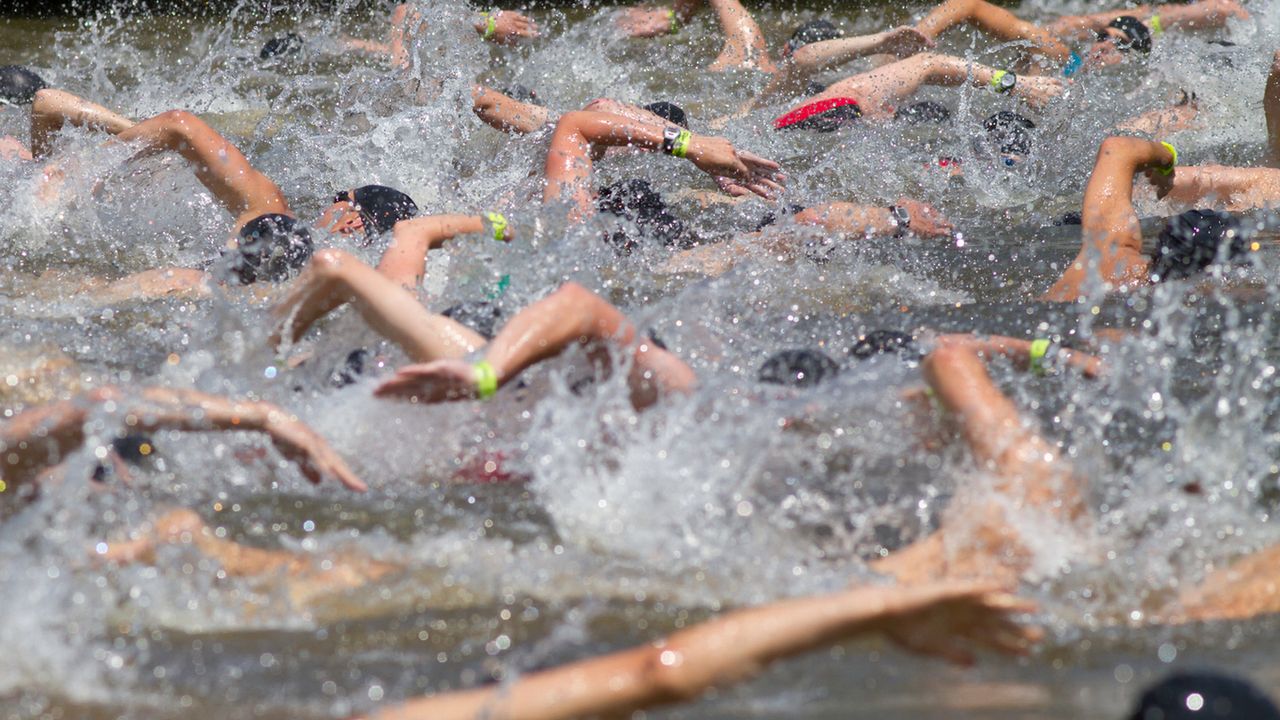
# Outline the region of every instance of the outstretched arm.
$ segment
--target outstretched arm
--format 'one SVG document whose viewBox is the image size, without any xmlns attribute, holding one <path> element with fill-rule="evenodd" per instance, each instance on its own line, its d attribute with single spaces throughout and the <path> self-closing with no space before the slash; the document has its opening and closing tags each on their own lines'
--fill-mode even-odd
<svg viewBox="0 0 1280 720">
<path fill-rule="evenodd" d="M 623 10 L 617 20 L 618 27 L 630 37 L 641 38 L 655 37 L 677 32 L 681 25 L 688 24 L 701 8 L 704 0 L 676 0 L 670 7 L 634 7 Z"/>
<path fill-rule="evenodd" d="M 661 150 L 663 145 L 663 127 L 609 114 L 576 110 L 561 117 L 553 135 L 545 166 L 544 203 L 568 198 L 575 204 L 578 218 L 588 216 L 592 210 L 592 192 L 590 181 L 593 166 L 591 156 L 594 147 L 631 146 L 649 150 Z M 774 180 L 778 175 L 778 164 L 735 148 L 728 141 L 717 137 L 689 134 L 683 155 L 700 169 L 714 176 L 723 176 L 735 179 L 762 196 L 779 187 Z"/>
<path fill-rule="evenodd" d="M 483 122 L 500 131 L 524 134 L 535 132 L 546 126 L 550 118 L 550 113 L 546 108 L 516 100 L 496 90 L 476 84 L 472 89 L 473 111 Z"/>
<path fill-rule="evenodd" d="M 718 23 L 724 36 L 724 44 L 720 53 L 708 68 L 713 71 L 721 71 L 733 68 L 757 69 L 767 73 L 774 73 L 778 70 L 770 58 L 762 31 L 752 16 L 738 0 L 708 0 L 716 14 Z"/>
<path fill-rule="evenodd" d="M 911 649 L 967 665 L 974 661 L 972 647 L 981 646 L 1007 653 L 1023 653 L 1039 638 L 1039 632 L 1016 624 L 1008 615 L 1028 611 L 1033 607 L 986 585 L 948 583 L 908 587 L 861 587 L 826 596 L 784 601 L 755 608 L 735 611 L 651 644 L 523 677 L 511 686 L 460 692 L 413 700 L 371 715 L 378 720 L 467 720 L 478 717 L 500 717 L 506 720 L 564 720 L 596 716 L 625 717 L 645 708 L 693 700 L 709 688 L 743 681 L 771 663 L 864 635 L 882 633 Z"/>
<path fill-rule="evenodd" d="M 37 158 L 46 156 L 51 148 L 53 134 L 65 126 L 86 127 L 98 129 L 116 135 L 134 126 L 135 122 L 100 106 L 65 91 L 49 88 L 37 92 L 32 104 L 31 119 L 32 155 Z"/>
<path fill-rule="evenodd" d="M 1087 39 L 1117 18 L 1126 15 L 1135 17 L 1151 27 L 1153 16 L 1159 16 L 1159 26 L 1162 31 L 1175 28 L 1193 30 L 1223 27 L 1231 17 L 1244 19 L 1250 17 L 1237 0 L 1201 0 L 1197 2 L 1154 5 L 1140 5 L 1132 8 L 1081 15 L 1061 17 L 1049 24 L 1046 29 L 1058 37 L 1065 39 Z"/>
<path fill-rule="evenodd" d="M 258 216 L 271 213 L 292 214 L 281 190 L 266 176 L 253 167 L 239 149 L 201 119 L 189 112 L 174 110 L 145 120 L 117 134 L 121 140 L 141 142 L 144 148 L 142 155 L 171 151 L 177 152 L 189 162 L 197 178 L 236 218 L 236 230 Z"/>
<path fill-rule="evenodd" d="M 634 326 L 620 311 L 590 291 L 575 283 L 568 283 L 547 297 L 522 310 L 501 331 L 488 346 L 484 358 L 494 374 L 494 389 L 502 386 L 531 365 L 557 355 L 575 344 L 593 349 L 597 366 L 607 368 L 610 362 L 607 352 L 611 346 L 634 353 L 634 362 L 628 379 L 633 404 L 639 409 L 652 405 L 663 394 L 688 391 L 696 381 L 693 371 L 674 355 L 649 342 L 637 340 Z M 413 398 L 421 402 L 435 402 L 478 397 L 481 391 L 474 366 L 461 360 L 411 366 L 400 369 L 395 377 L 382 384 L 376 392 L 379 396 Z"/>
<path fill-rule="evenodd" d="M 958 25 L 968 24 L 1002 41 L 1024 41 L 1030 44 L 1029 51 L 1059 63 L 1066 63 L 1072 51 L 1049 32 L 1029 22 L 1019 18 L 1009 11 L 982 0 L 947 0 L 926 15 L 915 27 L 929 39 L 935 40 L 945 31 Z"/>
<path fill-rule="evenodd" d="M 474 21 L 473 26 L 477 33 L 486 41 L 498 44 L 512 45 L 523 40 L 536 38 L 540 35 L 536 23 L 530 18 L 518 12 L 506 10 L 495 10 L 481 13 Z"/>
<path fill-rule="evenodd" d="M 779 70 L 763 91 L 754 99 L 749 107 L 758 107 L 778 97 L 802 92 L 815 74 L 837 67 L 858 58 L 883 53 L 905 58 L 933 47 L 934 42 L 914 28 L 904 26 L 882 32 L 854 37 L 833 39 L 806 44 L 784 60 Z"/>
<path fill-rule="evenodd" d="M 461 234 L 481 232 L 485 230 L 484 218 L 477 215 L 432 215 L 398 222 L 394 227 L 392 241 L 379 262 L 377 270 L 389 279 L 399 283 L 408 289 L 415 290 L 421 285 L 424 276 L 426 256 L 429 250 L 438 248 L 447 241 Z"/>
<path fill-rule="evenodd" d="M 333 249 L 325 249 L 315 253 L 302 273 L 291 283 L 288 296 L 272 312 L 278 327 L 269 341 L 274 348 L 283 338 L 292 342 L 300 337 L 319 319 L 347 302 L 353 303 L 364 319 L 373 329 L 402 348 L 412 359 L 422 362 L 443 358 L 460 357 L 484 345 L 484 338 L 454 320 L 430 312 L 399 282 L 385 276 L 348 253 Z"/>
<path fill-rule="evenodd" d="M 1082 210 L 1082 248 L 1070 266 L 1045 295 L 1044 300 L 1072 301 L 1080 296 L 1092 263 L 1096 262 L 1099 275 L 1104 282 L 1119 285 L 1141 284 L 1148 280 L 1147 265 L 1143 257 L 1141 228 L 1132 201 L 1133 182 L 1136 174 L 1144 171 L 1163 195 L 1174 183 L 1174 156 L 1160 143 L 1128 137 L 1109 137 L 1101 144 L 1090 179 L 1086 187 Z"/>
<path fill-rule="evenodd" d="M 32 409 L 20 414 L 0 429 L 0 448 L 9 460 L 3 470 L 4 481 L 20 485 L 31 481 L 42 469 L 58 462 L 85 443 L 85 423 L 94 409 L 107 404 L 113 406 L 131 432 L 151 432 L 159 430 L 209 431 L 232 430 L 260 431 L 266 433 L 281 452 L 294 461 L 313 482 L 331 475 L 351 489 L 363 491 L 366 487 L 323 439 L 293 415 L 271 403 L 240 401 L 195 391 L 151 387 L 130 391 L 107 387 L 85 393 L 75 398 Z"/>
</svg>

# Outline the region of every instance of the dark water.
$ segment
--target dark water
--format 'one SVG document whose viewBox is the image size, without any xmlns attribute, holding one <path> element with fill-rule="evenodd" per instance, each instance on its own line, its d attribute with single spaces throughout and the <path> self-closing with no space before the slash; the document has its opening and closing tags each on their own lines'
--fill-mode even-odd
<svg viewBox="0 0 1280 720">
<path fill-rule="evenodd" d="M 952 128 L 859 128 L 825 139 L 768 133 L 765 110 L 724 131 L 735 143 L 786 163 L 792 203 L 849 200 L 887 204 L 906 193 L 942 208 L 964 233 L 961 241 L 845 241 L 826 264 L 755 257 L 721 279 L 655 274 L 665 250 L 651 249 L 621 260 L 535 199 L 545 144 L 501 135 L 476 122 L 464 103 L 471 81 L 534 86 L 553 110 L 572 109 L 597 96 L 681 102 L 700 127 L 762 85 L 760 77 L 701 73 L 718 49 L 705 14 L 678 36 L 638 43 L 615 38 L 607 8 L 538 6 L 545 39 L 508 52 L 485 47 L 459 25 L 470 11 L 458 3 L 435 4 L 413 73 L 439 94 L 407 101 L 404 82 L 380 64 L 335 52 L 328 39 L 342 33 L 377 39 L 387 28 L 381 13 L 361 6 L 346 14 L 239 7 L 218 18 L 119 16 L 0 22 L 0 61 L 30 64 L 56 84 L 138 118 L 180 107 L 203 114 L 282 187 L 301 217 L 314 217 L 333 190 L 373 181 L 402 187 L 432 213 L 503 208 L 526 241 L 498 248 L 459 241 L 432 263 L 428 305 L 437 311 L 511 274 L 510 312 L 570 278 L 608 296 L 690 362 L 705 381 L 696 396 L 636 417 L 618 381 L 574 396 L 563 363 L 530 375 L 543 400 L 421 409 L 373 402 L 368 382 L 335 392 L 322 379 L 350 348 L 378 340 L 349 313 L 315 336 L 316 362 L 276 375 L 262 305 L 234 296 L 107 306 L 76 294 L 74 276 L 106 276 L 209 259 L 225 232 L 225 217 L 179 162 L 122 163 L 128 153 L 81 132 L 61 140 L 78 173 L 56 208 L 33 203 L 31 170 L 1 165 L 0 342 L 17 373 L 38 353 L 74 361 L 57 386 L 155 382 L 275 399 L 311 421 L 373 486 L 368 496 L 309 486 L 293 471 L 238 458 L 253 438 L 164 434 L 162 458 L 130 492 L 94 493 L 68 483 L 0 524 L 0 709 L 6 717 L 332 717 L 418 693 L 457 688 L 642 642 L 739 605 L 816 592 L 871 578 L 861 560 L 931 529 L 957 483 L 976 474 L 958 444 L 926 452 L 895 402 L 918 373 L 889 361 L 852 368 L 819 397 L 761 395 L 753 369 L 776 348 L 820 345 L 839 355 L 857 334 L 877 326 L 1088 338 L 1100 327 L 1134 332 L 1104 352 L 1116 372 L 1099 382 L 1030 379 L 997 365 L 995 378 L 1090 479 L 1105 563 L 1081 563 L 1075 536 L 1044 531 L 1040 574 L 1022 592 L 1040 602 L 1051 639 L 1027 661 L 990 658 L 966 671 L 862 642 L 781 665 L 754 681 L 658 718 L 1118 718 L 1138 687 L 1174 666 L 1221 665 L 1278 686 L 1273 620 L 1166 628 L 1124 627 L 1130 612 L 1225 559 L 1280 540 L 1270 520 L 1280 474 L 1275 393 L 1274 250 L 1202 289 L 1180 286 L 1066 307 L 1033 302 L 1078 248 L 1078 232 L 1052 223 L 1078 205 L 1095 146 L 1118 119 L 1165 104 L 1179 86 L 1200 94 L 1205 129 L 1174 136 L 1184 158 L 1250 164 L 1265 144 L 1259 99 L 1280 20 L 1275 4 L 1254 0 L 1254 19 L 1211 35 L 1172 37 L 1135 69 L 1082 79 L 1068 98 L 1037 114 L 1039 152 L 1017 172 L 980 166 L 959 182 L 924 167 L 940 154 L 967 156 L 979 121 L 1004 101 L 969 90 L 925 90 L 957 114 Z M 175 505 L 192 508 L 237 541 L 312 554 L 360 553 L 408 567 L 403 574 L 296 608 L 275 583 L 222 580 L 209 560 L 179 550 L 162 554 L 158 565 L 106 571 L 90 563 L 88 549 Z M 502 449 L 532 481 L 521 487 L 448 485 L 445 479 L 480 448 Z M 689 168 L 646 155 L 599 166 L 600 181 L 642 174 L 671 194 L 707 183 Z M 752 227 L 765 205 L 701 209 L 678 200 L 677 210 L 704 238 L 720 240 Z M 918 17 L 922 4 L 849 5 L 832 14 L 855 33 Z M 301 57 L 266 66 L 255 59 L 263 40 L 289 28 L 310 39 Z M 772 43 L 818 10 L 782 4 L 755 9 Z M 960 31 L 942 49 L 996 65 L 1012 56 Z M 1093 3 L 1034 0 L 1015 7 L 1030 18 L 1095 7 Z M 779 418 L 808 414 L 821 433 L 779 432 Z M 26 112 L 3 110 L 0 130 L 25 139 Z M 87 469 L 88 450 L 70 462 Z"/>
</svg>

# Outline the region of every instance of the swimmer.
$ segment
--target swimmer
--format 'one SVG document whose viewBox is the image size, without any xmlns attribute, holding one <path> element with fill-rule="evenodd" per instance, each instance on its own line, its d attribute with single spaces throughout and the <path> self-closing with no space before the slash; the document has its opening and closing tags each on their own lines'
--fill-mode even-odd
<svg viewBox="0 0 1280 720">
<path fill-rule="evenodd" d="M 1022 20 L 1009 11 L 982 0 L 946 0 L 917 23 L 916 29 L 929 39 L 935 40 L 950 28 L 960 25 L 971 25 L 1001 41 L 1025 41 L 1029 45 L 1024 52 L 1023 69 L 1033 69 L 1032 57 L 1036 58 L 1039 70 L 1071 77 L 1081 69 L 1102 67 L 1122 62 L 1128 52 L 1145 54 L 1150 51 L 1153 37 L 1167 30 L 1216 28 L 1224 26 L 1229 18 L 1247 18 L 1248 14 L 1236 0 L 1203 0 L 1199 2 L 1156 5 L 1142 5 L 1124 10 L 1076 16 L 1064 16 L 1043 27 Z M 1070 49 L 1065 41 L 1094 40 L 1082 55 Z"/>
<path fill-rule="evenodd" d="M 36 73 L 27 68 L 13 65 L 0 66 L 0 112 L 12 108 L 31 104 L 39 90 L 49 87 L 45 80 Z M 0 137 L 0 158 L 12 161 L 30 161 L 32 157 L 31 152 L 17 138 L 5 135 Z"/>
<path fill-rule="evenodd" d="M 1071 302 L 1084 297 L 1089 279 L 1096 277 L 1111 291 L 1131 289 L 1162 280 L 1187 278 L 1210 266 L 1219 255 L 1220 245 L 1227 260 L 1243 257 L 1257 246 L 1247 241 L 1245 228 L 1235 219 L 1215 210 L 1191 210 L 1169 220 L 1160 236 L 1154 259 L 1142 255 L 1143 241 L 1139 219 L 1133 205 L 1133 183 L 1139 173 L 1143 173 L 1161 198 L 1178 186 L 1175 146 L 1131 137 L 1110 137 L 1102 142 L 1084 196 L 1081 218 L 1083 240 L 1081 250 L 1061 277 L 1044 295 L 1043 300 Z"/>
<path fill-rule="evenodd" d="M 366 486 L 326 442 L 293 414 L 268 402 L 239 401 L 190 390 L 150 387 L 125 389 L 107 386 L 88 391 L 69 399 L 30 407 L 0 425 L 0 450 L 7 458 L 0 472 L 0 501 L 9 498 L 30 499 L 42 484 L 60 477 L 64 470 L 62 462 L 88 441 L 87 428 L 104 414 L 119 419 L 120 433 L 105 456 L 119 474 L 125 475 L 123 461 L 149 455 L 153 450 L 148 434 L 163 430 L 204 432 L 217 431 L 255 431 L 265 433 L 282 455 L 295 463 L 312 483 L 333 477 L 351 490 L 364 491 Z"/>
</svg>

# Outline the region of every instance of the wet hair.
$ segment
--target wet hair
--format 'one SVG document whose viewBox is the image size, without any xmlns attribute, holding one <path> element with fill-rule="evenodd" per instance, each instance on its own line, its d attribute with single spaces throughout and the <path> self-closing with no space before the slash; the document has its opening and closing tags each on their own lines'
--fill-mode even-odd
<svg viewBox="0 0 1280 720">
<path fill-rule="evenodd" d="M 829 378 L 833 378 L 839 374 L 839 365 L 822 351 L 810 349 L 790 349 L 778 352 L 766 359 L 759 369 L 757 378 L 760 382 L 805 388 L 814 386 Z"/>
<path fill-rule="evenodd" d="M 912 335 L 898 331 L 888 330 L 874 330 L 863 335 L 849 348 L 849 355 L 857 359 L 864 360 L 882 354 L 895 354 L 904 360 L 917 361 L 924 357 Z"/>
<path fill-rule="evenodd" d="M 350 192 L 344 191 L 335 194 L 334 202 L 351 202 L 364 220 L 366 235 L 372 236 L 384 233 L 392 229 L 400 221 L 417 216 L 419 209 L 415 202 L 406 194 L 396 189 L 380 185 L 365 185 Z"/>
<path fill-rule="evenodd" d="M 668 101 L 659 101 L 643 105 L 644 109 L 670 122 L 687 129 L 689 128 L 686 112 L 680 106 Z"/>
<path fill-rule="evenodd" d="M 1244 680 L 1213 672 L 1195 671 L 1176 674 L 1151 687 L 1142 694 L 1129 720 L 1280 720 L 1280 709 L 1255 686 Z"/>
<path fill-rule="evenodd" d="M 299 225 L 294 218 L 281 214 L 264 214 L 247 223 L 239 233 L 240 241 L 230 262 L 230 273 L 242 285 L 248 285 L 262 279 L 277 281 L 287 278 L 293 270 L 300 269 L 312 255 L 313 245 L 308 231 Z"/>
<path fill-rule="evenodd" d="M 780 213 L 784 216 L 792 216 L 807 209 L 805 206 L 794 204 L 789 204 L 782 208 L 778 211 L 770 210 L 765 213 L 753 228 L 753 232 L 757 232 L 768 226 L 777 222 Z"/>
<path fill-rule="evenodd" d="M 784 46 L 783 51 L 784 57 L 788 57 L 803 46 L 811 43 L 840 38 L 844 36 L 844 32 L 827 19 L 819 19 L 804 23 L 798 27 Z"/>
<path fill-rule="evenodd" d="M 500 308 L 494 303 L 487 301 L 466 301 L 454 305 L 442 311 L 442 315 L 450 318 L 468 327 L 487 339 L 491 339 L 495 336 L 498 322 L 502 316 Z"/>
<path fill-rule="evenodd" d="M 918 124 L 928 122 L 941 124 L 950 120 L 951 112 L 946 106 L 934 101 L 923 101 L 899 108 L 895 111 L 894 120 L 911 124 Z"/>
<path fill-rule="evenodd" d="M 1154 280 L 1162 280 L 1186 278 L 1203 270 L 1217 259 L 1221 246 L 1226 243 L 1226 258 L 1231 259 L 1247 253 L 1246 234 L 1237 219 L 1225 213 L 1209 209 L 1193 209 L 1170 219 L 1160 234 L 1150 270 Z"/>
<path fill-rule="evenodd" d="M 260 50 L 259 58 L 264 60 L 279 56 L 296 54 L 301 51 L 304 44 L 303 38 L 296 33 L 290 32 L 285 35 L 269 39 Z"/>
<path fill-rule="evenodd" d="M 1032 136 L 1029 131 L 1035 129 L 1035 123 L 1021 114 L 1007 110 L 1001 110 L 983 120 L 983 126 L 992 147 L 997 148 L 1000 153 L 1026 155 L 1030 153 L 1032 148 Z"/>
<path fill-rule="evenodd" d="M 0 100 L 5 104 L 25 105 L 31 103 L 38 91 L 50 86 L 36 73 L 24 67 L 15 65 L 0 66 Z"/>
<path fill-rule="evenodd" d="M 1054 222 L 1055 227 L 1056 226 L 1082 225 L 1082 214 L 1078 211 L 1068 211 Z"/>
<path fill-rule="evenodd" d="M 1124 52 L 1134 50 L 1145 54 L 1150 52 L 1152 46 L 1151 33 L 1148 27 L 1134 16 L 1125 15 L 1113 19 L 1107 26 L 1121 31 L 1128 38 L 1127 42 L 1116 41 L 1115 44 L 1118 49 Z M 1104 31 L 1099 31 L 1098 38 L 1101 42 L 1113 39 Z"/>
<path fill-rule="evenodd" d="M 511 98 L 520 102 L 540 106 L 544 105 L 539 98 L 536 91 L 522 84 L 518 83 L 502 88 L 501 92 Z"/>
<path fill-rule="evenodd" d="M 658 239 L 664 246 L 671 247 L 687 248 L 693 245 L 681 220 L 673 215 L 661 197 L 644 179 L 629 179 L 616 182 L 600 189 L 596 203 L 599 210 L 632 221 L 645 233 Z M 637 239 L 620 230 L 606 235 L 605 239 L 621 253 L 628 254 L 638 247 Z"/>
</svg>

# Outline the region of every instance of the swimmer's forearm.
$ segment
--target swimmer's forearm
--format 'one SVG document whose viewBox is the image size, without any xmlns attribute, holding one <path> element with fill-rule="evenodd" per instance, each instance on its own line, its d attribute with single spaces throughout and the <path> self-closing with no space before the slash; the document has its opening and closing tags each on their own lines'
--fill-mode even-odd
<svg viewBox="0 0 1280 720">
<path fill-rule="evenodd" d="M 473 111 L 483 122 L 500 131 L 526 134 L 535 132 L 546 126 L 550 118 L 550 113 L 546 108 L 519 101 L 493 89 L 476 84 L 472 89 Z"/>
<path fill-rule="evenodd" d="M 437 249 L 450 239 L 462 234 L 484 232 L 484 217 L 468 215 L 444 215 L 416 218 L 399 222 L 394 226 L 392 242 L 382 257 L 377 267 L 378 272 L 412 290 L 416 289 L 425 271 L 425 261 L 429 250 Z"/>
</svg>

